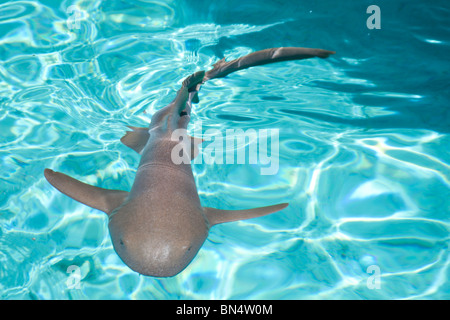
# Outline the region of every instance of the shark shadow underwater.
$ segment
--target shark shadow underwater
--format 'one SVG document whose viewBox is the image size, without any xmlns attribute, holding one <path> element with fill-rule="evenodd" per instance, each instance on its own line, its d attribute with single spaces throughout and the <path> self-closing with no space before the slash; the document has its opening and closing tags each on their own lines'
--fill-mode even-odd
<svg viewBox="0 0 450 320">
<path fill-rule="evenodd" d="M 284 61 L 306 59 L 316 57 L 325 58 L 336 52 L 318 49 L 291 47 L 282 47 L 258 51 L 229 62 L 222 59 L 215 64 L 211 70 L 197 72 L 185 79 L 174 100 L 154 114 L 148 128 L 129 127 L 134 131 L 129 131 L 120 139 L 124 144 L 139 153 L 141 157 L 133 185 L 130 191 L 110 190 L 86 184 L 64 174 L 45 169 L 44 174 L 49 183 L 65 195 L 88 206 L 105 212 L 109 218 L 109 230 L 114 249 L 125 264 L 133 270 L 143 275 L 158 277 L 169 277 L 177 275 L 192 261 L 208 236 L 209 229 L 216 224 L 264 216 L 284 209 L 289 204 L 283 203 L 264 207 L 241 210 L 222 210 L 201 206 L 190 162 L 188 160 L 176 165 L 172 159 L 172 151 L 183 142 L 172 138 L 172 133 L 178 129 L 186 129 L 190 120 L 191 103 L 197 103 L 199 89 L 206 81 L 224 77 L 233 72 L 255 66 Z M 192 137 L 184 141 L 183 150 L 190 160 L 198 153 L 198 145 L 203 140 Z"/>
</svg>

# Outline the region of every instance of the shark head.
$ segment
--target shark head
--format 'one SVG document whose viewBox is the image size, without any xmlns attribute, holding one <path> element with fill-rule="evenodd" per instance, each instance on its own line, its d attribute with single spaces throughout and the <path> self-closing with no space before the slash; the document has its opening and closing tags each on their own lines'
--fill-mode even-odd
<svg viewBox="0 0 450 320">
<path fill-rule="evenodd" d="M 133 270 L 143 275 L 157 277 L 172 277 L 184 270 L 194 258 L 207 238 L 209 226 L 202 213 L 184 212 L 179 213 L 179 217 L 195 217 L 187 220 L 181 225 L 174 224 L 172 218 L 163 207 L 156 207 L 146 212 L 146 218 L 140 217 L 134 213 L 134 203 L 130 205 L 125 204 L 116 212 L 111 213 L 109 221 L 109 230 L 114 249 L 123 262 Z M 149 218 L 147 216 L 160 217 L 155 219 Z M 177 215 L 176 209 L 170 212 Z"/>
</svg>

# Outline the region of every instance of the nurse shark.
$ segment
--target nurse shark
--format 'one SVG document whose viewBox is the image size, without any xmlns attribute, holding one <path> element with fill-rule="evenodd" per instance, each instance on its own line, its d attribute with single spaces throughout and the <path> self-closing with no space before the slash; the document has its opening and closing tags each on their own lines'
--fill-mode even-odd
<svg viewBox="0 0 450 320">
<path fill-rule="evenodd" d="M 335 52 L 326 50 L 294 47 L 281 47 L 258 51 L 228 62 L 223 59 L 214 64 L 211 70 L 197 72 L 186 78 L 173 101 L 154 114 L 148 128 L 129 127 L 133 130 L 128 132 L 120 139 L 124 144 L 139 153 L 141 157 L 134 182 L 129 192 L 121 190 L 110 190 L 86 184 L 65 174 L 45 169 L 44 174 L 49 183 L 61 192 L 75 200 L 106 213 L 109 218 L 108 226 L 114 249 L 125 264 L 133 270 L 143 275 L 157 277 L 168 277 L 175 276 L 187 267 L 194 258 L 206 239 L 210 228 L 217 224 L 259 217 L 279 211 L 287 207 L 287 202 L 258 208 L 235 210 L 223 210 L 207 207 L 202 207 L 189 160 L 176 164 L 173 160 L 173 150 L 183 144 L 181 153 L 192 160 L 198 152 L 198 145 L 203 140 L 189 136 L 188 139 L 173 139 L 172 135 L 175 130 L 186 129 L 189 123 L 192 104 L 198 102 L 198 95 L 201 85 L 210 80 L 224 77 L 233 72 L 255 66 L 284 61 L 306 59 L 315 57 L 326 58 Z"/>
</svg>

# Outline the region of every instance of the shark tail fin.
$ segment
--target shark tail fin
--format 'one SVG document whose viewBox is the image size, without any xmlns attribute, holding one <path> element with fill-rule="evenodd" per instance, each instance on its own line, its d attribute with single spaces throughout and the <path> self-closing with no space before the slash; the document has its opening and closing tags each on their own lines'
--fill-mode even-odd
<svg viewBox="0 0 450 320">
<path fill-rule="evenodd" d="M 242 210 L 221 210 L 213 208 L 207 207 L 204 208 L 206 216 L 211 226 L 218 224 L 223 223 L 259 217 L 267 215 L 281 210 L 287 207 L 289 203 L 282 203 L 278 204 L 269 206 L 250 209 Z"/>
<path fill-rule="evenodd" d="M 109 215 L 114 209 L 118 207 L 124 202 L 128 195 L 128 192 L 119 190 L 110 190 L 97 187 L 81 182 L 67 175 L 49 169 L 45 169 L 44 172 L 45 177 L 50 184 L 64 194 L 75 200 L 95 209 L 105 212 Z"/>
<path fill-rule="evenodd" d="M 183 81 L 182 86 L 188 88 L 188 90 L 189 92 L 194 91 L 196 90 L 196 86 L 204 81 L 203 80 L 203 79 L 205 75 L 205 71 L 199 71 L 194 73 L 188 77 Z"/>
<path fill-rule="evenodd" d="M 332 55 L 337 53 L 334 51 L 325 50 L 321 49 L 316 49 L 316 56 L 322 59 L 328 58 L 331 54 Z"/>
<path fill-rule="evenodd" d="M 150 136 L 148 132 L 149 128 L 137 127 L 129 127 L 131 126 L 127 127 L 133 130 L 131 131 L 127 131 L 125 135 L 120 139 L 123 144 L 139 153 L 139 155 L 145 146 Z"/>
<path fill-rule="evenodd" d="M 295 47 L 279 47 L 277 48 L 273 48 L 257 51 L 228 62 L 226 62 L 224 58 L 215 63 L 212 69 L 206 72 L 205 81 L 216 78 L 221 78 L 226 76 L 231 73 L 252 67 L 284 61 L 299 60 L 317 57 L 322 58 L 326 58 L 331 55 L 337 53 L 334 51 L 319 49 Z"/>
</svg>

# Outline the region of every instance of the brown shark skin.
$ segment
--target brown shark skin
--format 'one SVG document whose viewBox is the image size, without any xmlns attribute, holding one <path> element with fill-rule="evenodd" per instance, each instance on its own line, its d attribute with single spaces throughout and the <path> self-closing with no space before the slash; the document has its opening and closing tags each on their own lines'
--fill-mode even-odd
<svg viewBox="0 0 450 320">
<path fill-rule="evenodd" d="M 109 227 L 115 250 L 126 264 L 135 271 L 141 274 L 159 277 L 166 277 L 176 275 L 186 267 L 198 252 L 208 235 L 209 223 L 201 205 L 190 163 L 174 164 L 170 157 L 173 149 L 180 142 L 171 140 L 172 131 L 184 127 L 182 118 L 189 115 L 179 116 L 185 108 L 188 96 L 188 88 L 184 87 L 179 91 L 174 102 L 157 112 L 153 117 L 149 129 L 150 137 L 142 152 L 142 156 L 132 188 L 128 197 L 122 206 L 111 213 Z"/>
<path fill-rule="evenodd" d="M 214 68 L 206 73 L 205 80 L 224 77 L 230 73 L 249 68 L 250 67 L 263 65 L 271 63 L 286 61 L 299 60 L 317 57 L 324 59 L 335 53 L 336 52 L 320 49 L 293 47 L 281 47 L 279 48 L 271 48 L 255 52 L 229 62 L 227 62 L 223 59 L 217 62 L 214 66 Z"/>
<path fill-rule="evenodd" d="M 107 213 L 109 217 L 109 229 L 114 249 L 126 265 L 140 274 L 157 277 L 170 277 L 179 274 L 194 258 L 206 239 L 210 228 L 216 224 L 258 217 L 279 211 L 287 207 L 287 203 L 258 208 L 239 210 L 224 210 L 202 207 L 190 163 L 175 164 L 172 160 L 172 150 L 181 142 L 172 140 L 172 134 L 175 129 L 186 129 L 189 122 L 192 102 L 198 98 L 197 94 L 202 84 L 210 79 L 223 77 L 233 72 L 254 66 L 283 61 L 305 59 L 315 57 L 324 58 L 335 52 L 319 49 L 297 48 L 273 48 L 256 52 L 230 62 L 220 61 L 209 72 L 199 71 L 185 79 L 173 102 L 155 113 L 148 128 L 138 128 L 130 127 L 133 131 L 126 134 L 121 140 L 125 144 L 141 154 L 141 160 L 130 192 L 119 190 L 110 190 L 88 185 L 64 174 L 48 169 L 43 170 L 45 177 L 55 188 L 77 201 Z"/>
</svg>

